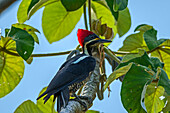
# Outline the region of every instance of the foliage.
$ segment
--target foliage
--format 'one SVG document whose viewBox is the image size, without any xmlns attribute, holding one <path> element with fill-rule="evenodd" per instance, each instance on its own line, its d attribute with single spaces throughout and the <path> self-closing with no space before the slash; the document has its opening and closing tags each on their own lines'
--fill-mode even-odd
<svg viewBox="0 0 170 113">
<path fill-rule="evenodd" d="M 42 26 L 44 34 L 49 43 L 52 43 L 61 40 L 72 32 L 84 12 L 85 22 L 87 27 L 86 7 L 87 1 L 88 1 L 88 7 L 89 11 L 88 15 L 89 19 L 89 25 L 91 30 L 102 38 L 113 40 L 117 33 L 121 37 L 128 32 L 131 26 L 131 17 L 127 6 L 128 4 L 128 0 L 81 0 L 22 0 L 22 1 L 18 9 L 17 18 L 19 23 L 13 24 L 10 29 L 5 29 L 5 37 L 1 36 L 0 45 L 0 99 L 9 93 L 18 85 L 24 74 L 24 60 L 30 64 L 34 56 L 38 57 L 47 56 L 68 54 L 70 52 L 65 52 L 53 54 L 32 54 L 35 41 L 38 45 L 39 40 L 35 32 L 39 32 L 38 30 L 31 26 L 24 24 L 23 23 L 31 18 L 36 11 L 45 6 L 43 13 L 42 20 Z M 100 82 L 106 84 L 102 88 L 102 94 L 107 89 L 109 89 L 109 85 L 113 83 L 117 79 L 121 77 L 123 78 L 121 90 L 121 100 L 125 109 L 129 112 L 134 113 L 143 113 L 148 112 L 155 113 L 163 111 L 166 113 L 169 112 L 170 82 L 170 61 L 169 63 L 170 55 L 170 39 L 157 39 L 157 31 L 150 25 L 143 24 L 136 27 L 134 31 L 136 33 L 127 36 L 123 43 L 123 45 L 119 50 L 115 52 L 105 47 L 104 48 L 105 57 L 113 68 L 113 72 L 107 77 L 101 78 Z M 56 113 L 54 107 L 55 101 L 54 103 L 51 97 L 47 103 L 43 104 L 42 99 L 35 103 L 29 100 L 22 103 L 15 111 L 15 113 L 20 112 L 44 113 L 48 112 L 52 113 Z M 89 110 L 88 113 L 98 113 L 98 111 Z M 116 57 L 121 56 L 122 58 L 122 62 Z M 100 66 L 101 70 L 104 70 L 101 64 Z M 81 51 L 78 46 L 77 51 Z M 45 88 L 39 93 L 41 94 L 45 89 Z M 118 64 L 112 63 L 116 61 Z M 103 71 L 103 72 L 105 76 L 105 71 Z M 163 99 L 160 97 L 166 97 Z M 142 106 L 143 103 L 145 107 Z"/>
</svg>

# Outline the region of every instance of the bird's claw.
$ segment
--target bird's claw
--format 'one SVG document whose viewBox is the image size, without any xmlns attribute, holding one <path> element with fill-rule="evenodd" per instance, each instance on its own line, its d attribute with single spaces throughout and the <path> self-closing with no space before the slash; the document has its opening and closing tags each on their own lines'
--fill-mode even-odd
<svg viewBox="0 0 170 113">
<path fill-rule="evenodd" d="M 78 102 L 83 106 L 83 111 L 87 111 L 87 107 L 86 103 L 81 100 L 79 99 L 81 98 L 77 98 L 73 99 L 70 99 Z"/>
</svg>

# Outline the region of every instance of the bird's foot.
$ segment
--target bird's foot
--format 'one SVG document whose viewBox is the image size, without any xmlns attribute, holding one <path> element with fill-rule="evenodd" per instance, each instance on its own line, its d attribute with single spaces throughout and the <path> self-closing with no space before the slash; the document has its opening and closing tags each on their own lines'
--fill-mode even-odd
<svg viewBox="0 0 170 113">
<path fill-rule="evenodd" d="M 73 100 L 74 100 L 80 103 L 83 107 L 83 111 L 87 111 L 88 107 L 87 109 L 87 104 L 80 99 L 87 100 L 88 102 L 88 103 L 92 104 L 92 99 L 90 97 L 84 96 L 77 96 L 76 94 L 72 95 L 76 98 L 74 99 L 70 99 Z"/>
<path fill-rule="evenodd" d="M 85 102 L 83 102 L 80 98 L 77 98 L 73 99 L 69 99 L 72 101 L 73 100 L 79 102 L 83 107 L 83 111 L 87 111 L 87 106 Z"/>
</svg>

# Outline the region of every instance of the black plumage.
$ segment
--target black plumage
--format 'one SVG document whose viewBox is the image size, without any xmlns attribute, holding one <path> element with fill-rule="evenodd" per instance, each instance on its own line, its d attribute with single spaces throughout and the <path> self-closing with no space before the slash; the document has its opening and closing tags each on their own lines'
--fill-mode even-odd
<svg viewBox="0 0 170 113">
<path fill-rule="evenodd" d="M 83 81 L 89 76 L 89 73 L 93 71 L 95 67 L 96 62 L 94 58 L 85 54 L 80 54 L 72 58 L 67 61 L 62 65 L 57 73 L 48 86 L 46 91 L 41 95 L 36 99 L 38 99 L 46 95 L 44 98 L 45 102 L 49 99 L 51 95 L 54 95 L 54 101 L 57 96 L 57 109 L 58 113 L 60 111 L 62 106 L 65 107 L 67 104 L 69 100 L 70 93 L 74 93 L 77 89 L 83 85 Z"/>
</svg>

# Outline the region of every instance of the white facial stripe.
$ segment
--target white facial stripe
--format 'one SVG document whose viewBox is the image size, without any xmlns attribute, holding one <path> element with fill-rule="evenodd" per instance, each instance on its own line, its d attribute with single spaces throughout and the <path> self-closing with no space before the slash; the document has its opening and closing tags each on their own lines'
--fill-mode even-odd
<svg viewBox="0 0 170 113">
<path fill-rule="evenodd" d="M 81 57 L 75 61 L 71 63 L 74 64 L 79 63 L 79 62 L 89 56 L 84 56 L 82 57 Z"/>
</svg>

